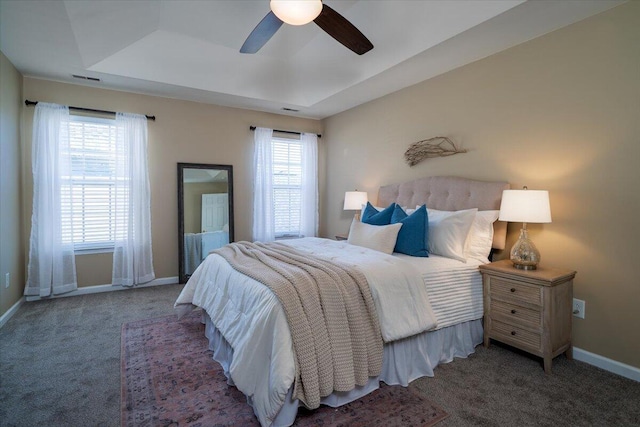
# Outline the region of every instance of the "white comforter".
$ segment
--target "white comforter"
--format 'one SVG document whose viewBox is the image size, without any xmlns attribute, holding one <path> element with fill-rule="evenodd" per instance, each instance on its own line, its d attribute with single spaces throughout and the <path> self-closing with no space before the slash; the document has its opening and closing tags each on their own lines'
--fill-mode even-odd
<svg viewBox="0 0 640 427">
<path fill-rule="evenodd" d="M 175 304 L 181 314 L 194 305 L 206 310 L 216 327 L 234 349 L 233 361 L 229 369 L 231 378 L 237 388 L 252 399 L 255 411 L 262 425 L 270 425 L 282 406 L 288 391 L 294 381 L 295 367 L 292 342 L 285 314 L 275 295 L 265 286 L 248 277 L 237 272 L 220 256 L 211 254 L 200 266 L 190 278 Z M 436 324 L 423 280 L 417 270 L 409 263 L 397 257 L 342 242 L 316 238 L 305 238 L 283 242 L 305 251 L 357 265 L 366 276 L 376 305 L 384 341 L 387 342 L 407 337 L 434 328 Z"/>
</svg>

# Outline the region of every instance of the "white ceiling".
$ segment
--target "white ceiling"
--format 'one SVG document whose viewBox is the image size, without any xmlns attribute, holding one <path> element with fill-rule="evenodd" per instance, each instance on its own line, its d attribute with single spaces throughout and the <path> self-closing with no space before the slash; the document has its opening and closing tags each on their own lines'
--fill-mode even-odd
<svg viewBox="0 0 640 427">
<path fill-rule="evenodd" d="M 0 49 L 23 75 L 215 104 L 321 119 L 474 61 L 598 13 L 624 2 L 617 0 L 415 0 L 325 0 L 329 5 L 349 20 L 371 40 L 375 49 L 359 57 L 334 40 L 313 23 L 297 27 L 285 24 L 256 55 L 240 54 L 239 49 L 250 32 L 269 10 L 269 0 L 195 1 L 176 1 L 36 0 L 26 1 L 0 0 Z M 101 78 L 99 84 L 75 79 L 72 74 Z M 281 111 L 283 107 L 297 109 L 297 113 Z"/>
</svg>

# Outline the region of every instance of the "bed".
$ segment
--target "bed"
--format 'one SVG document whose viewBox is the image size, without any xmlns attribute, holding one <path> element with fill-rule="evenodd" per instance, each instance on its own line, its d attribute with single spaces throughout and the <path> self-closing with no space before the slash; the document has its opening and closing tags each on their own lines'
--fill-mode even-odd
<svg viewBox="0 0 640 427">
<path fill-rule="evenodd" d="M 446 234 L 445 242 L 463 233 L 462 248 L 458 246 L 450 255 L 448 247 L 438 248 L 426 258 L 397 254 L 389 255 L 370 248 L 348 242 L 316 238 L 294 239 L 284 243 L 288 250 L 292 248 L 311 257 L 318 256 L 346 264 L 358 265 L 368 282 L 374 299 L 382 336 L 381 365 L 376 373 L 349 389 L 321 396 L 320 403 L 335 407 L 351 402 L 377 389 L 381 381 L 391 385 L 404 385 L 422 376 L 433 376 L 433 368 L 456 357 L 467 357 L 482 340 L 482 281 L 477 266 L 487 261 L 488 252 L 481 256 L 470 256 L 474 252 L 471 237 L 481 218 L 496 218 L 503 190 L 510 188 L 506 182 L 487 182 L 455 177 L 428 177 L 400 184 L 384 186 L 379 189 L 377 206 L 384 207 L 395 203 L 408 213 L 424 203 L 429 209 L 430 232 Z M 180 315 L 194 307 L 202 307 L 206 335 L 215 360 L 221 364 L 229 383 L 244 393 L 262 425 L 287 426 L 294 422 L 298 408 L 302 404 L 294 387 L 299 379 L 298 363 L 293 350 L 292 332 L 280 301 L 272 291 L 252 277 L 248 270 L 244 275 L 232 267 L 228 260 L 215 253 L 208 256 L 194 273 L 174 304 Z M 504 249 L 507 224 L 488 219 L 490 233 L 482 234 L 487 249 Z M 459 226 L 461 216 L 469 219 L 471 214 L 473 223 L 465 229 Z"/>
</svg>

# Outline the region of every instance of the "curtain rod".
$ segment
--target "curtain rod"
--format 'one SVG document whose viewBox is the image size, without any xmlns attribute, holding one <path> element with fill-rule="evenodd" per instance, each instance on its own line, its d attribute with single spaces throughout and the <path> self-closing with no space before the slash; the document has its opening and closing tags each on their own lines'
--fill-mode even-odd
<svg viewBox="0 0 640 427">
<path fill-rule="evenodd" d="M 289 134 L 301 135 L 301 132 L 284 130 L 273 129 L 274 132 Z M 250 126 L 250 130 L 255 132 L 256 126 Z M 323 136 L 320 134 L 316 134 L 318 138 L 321 138 Z"/>
<path fill-rule="evenodd" d="M 113 111 L 86 108 L 70 106 L 68 108 L 72 110 L 78 111 L 98 113 L 105 114 L 115 115 L 117 113 Z M 38 101 L 35 101 L 25 100 L 25 105 L 28 106 L 34 106 L 38 104 Z M 155 116 L 145 115 L 148 120 L 156 121 L 154 120 L 156 120 Z"/>
</svg>

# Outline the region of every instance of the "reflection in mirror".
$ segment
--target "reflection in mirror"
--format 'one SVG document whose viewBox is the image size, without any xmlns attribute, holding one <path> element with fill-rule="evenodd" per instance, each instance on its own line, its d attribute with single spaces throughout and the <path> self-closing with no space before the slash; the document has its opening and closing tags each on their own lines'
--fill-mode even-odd
<svg viewBox="0 0 640 427">
<path fill-rule="evenodd" d="M 178 163 L 179 243 L 180 263 L 180 282 L 184 284 L 210 252 L 234 240 L 233 231 L 233 189 L 232 166 L 228 165 L 198 164 L 190 163 Z"/>
</svg>

